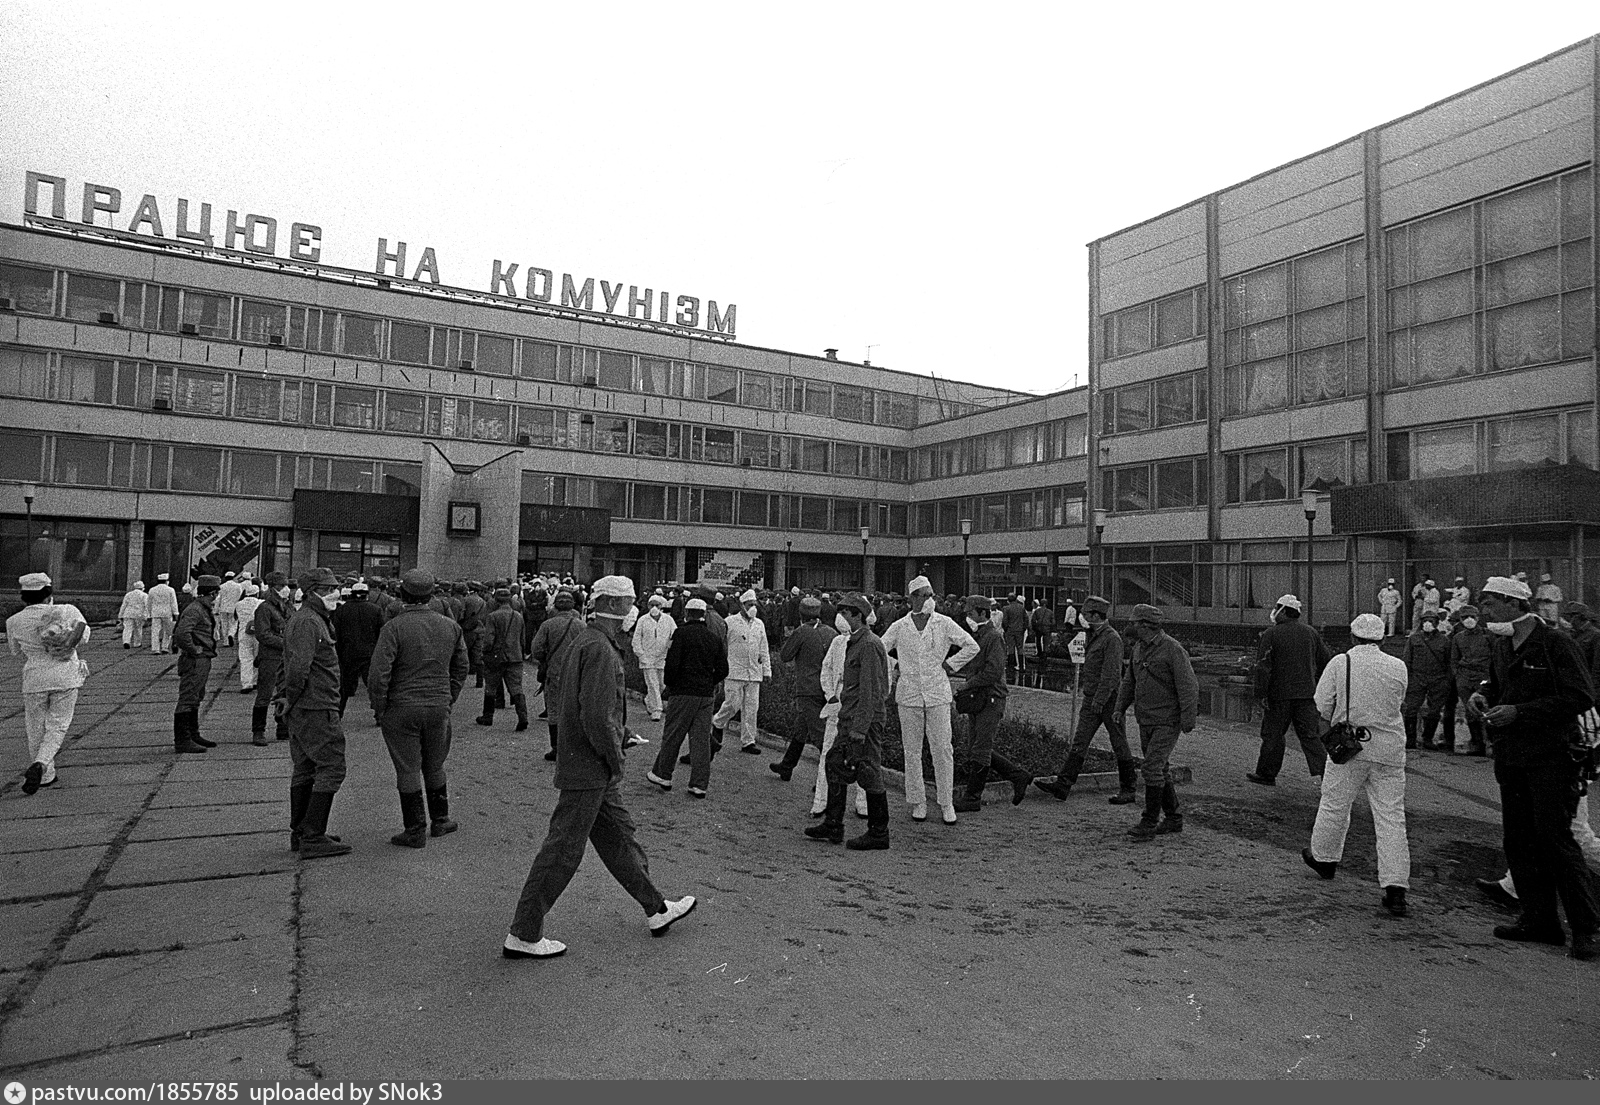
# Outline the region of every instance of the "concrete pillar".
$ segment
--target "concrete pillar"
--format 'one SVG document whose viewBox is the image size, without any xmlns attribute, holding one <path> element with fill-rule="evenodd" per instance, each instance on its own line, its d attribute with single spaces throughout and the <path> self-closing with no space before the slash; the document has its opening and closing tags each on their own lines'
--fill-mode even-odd
<svg viewBox="0 0 1600 1105">
<path fill-rule="evenodd" d="M 681 583 L 685 582 L 686 560 L 686 551 L 684 547 L 678 546 L 672 549 L 672 561 L 671 578 Z"/>
<path fill-rule="evenodd" d="M 134 581 L 143 579 L 144 565 L 145 523 L 141 519 L 128 522 L 127 536 L 126 577 L 123 584 L 125 590 L 131 589 Z"/>
<path fill-rule="evenodd" d="M 318 530 L 295 528 L 292 532 L 291 567 L 287 574 L 292 582 L 297 579 L 316 564 L 317 547 L 320 534 Z"/>
<path fill-rule="evenodd" d="M 458 471 L 436 445 L 429 445 L 423 471 L 418 524 L 418 564 L 444 579 L 489 579 L 516 574 L 520 518 L 522 453 L 514 450 L 469 472 Z M 454 502 L 476 504 L 479 528 L 476 534 L 450 533 L 450 504 Z"/>
</svg>

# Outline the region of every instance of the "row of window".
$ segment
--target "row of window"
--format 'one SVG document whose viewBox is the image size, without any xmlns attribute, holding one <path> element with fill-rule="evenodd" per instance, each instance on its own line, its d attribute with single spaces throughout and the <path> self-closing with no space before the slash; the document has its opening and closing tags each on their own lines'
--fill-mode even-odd
<svg viewBox="0 0 1600 1105">
<path fill-rule="evenodd" d="M 1101 394 L 1102 436 L 1146 430 L 1203 421 L 1208 418 L 1208 384 L 1207 375 L 1204 370 L 1105 390 Z"/>
<path fill-rule="evenodd" d="M 1481 420 L 1387 434 L 1386 446 L 1388 477 L 1392 481 L 1508 471 L 1568 464 L 1597 469 L 1597 447 L 1593 408 L 1584 407 L 1563 411 Z"/>
<path fill-rule="evenodd" d="M 1087 454 L 1087 415 L 1076 415 L 1064 419 L 948 441 L 915 449 L 912 456 L 913 479 L 924 480 L 1054 461 Z"/>
<path fill-rule="evenodd" d="M 1114 512 L 1131 512 L 1204 506 L 1209 502 L 1209 464 L 1206 457 L 1191 457 L 1102 469 L 1101 503 Z"/>
<path fill-rule="evenodd" d="M 1296 499 L 1304 488 L 1325 493 L 1335 487 L 1363 483 L 1368 481 L 1367 438 L 1361 437 L 1283 446 L 1226 454 L 1224 501 L 1230 504 Z"/>
<path fill-rule="evenodd" d="M 913 536 L 961 535 L 961 521 L 970 521 L 973 534 L 1057 528 L 1082 525 L 1085 517 L 1085 484 L 1079 483 L 993 495 L 961 497 L 916 503 Z"/>
<path fill-rule="evenodd" d="M 1117 311 L 1104 317 L 1104 359 L 1111 359 L 1182 343 L 1206 333 L 1206 311 L 1203 288 L 1194 288 L 1150 302 Z"/>
<path fill-rule="evenodd" d="M 398 363 L 559 382 L 611 390 L 694 399 L 904 428 L 976 411 L 975 405 L 878 389 L 687 362 L 620 351 L 566 345 L 340 311 L 257 300 L 202 291 L 7 263 L 0 265 L 0 295 L 16 311 L 96 323 L 105 318 L 129 327 Z"/>
<path fill-rule="evenodd" d="M 909 451 L 904 449 L 586 412 L 344 384 L 335 384 L 135 361 L 114 361 L 0 347 L 0 395 L 166 410 L 179 413 L 433 437 L 529 445 L 903 481 L 908 479 Z"/>
</svg>

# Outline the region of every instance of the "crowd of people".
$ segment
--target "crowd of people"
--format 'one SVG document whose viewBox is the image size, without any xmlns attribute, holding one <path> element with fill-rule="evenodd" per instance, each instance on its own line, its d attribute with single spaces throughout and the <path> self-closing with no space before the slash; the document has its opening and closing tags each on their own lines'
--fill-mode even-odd
<svg viewBox="0 0 1600 1105">
<path fill-rule="evenodd" d="M 452 709 L 470 679 L 484 694 L 477 725 L 493 726 L 497 710 L 513 710 L 517 732 L 530 728 L 529 696 L 543 699 L 558 800 L 502 947 L 508 958 L 548 958 L 566 949 L 545 933 L 544 919 L 593 843 L 607 868 L 644 909 L 653 936 L 695 908 L 693 895 L 669 900 L 656 888 L 619 789 L 627 749 L 648 742 L 629 726 L 625 655 L 631 651 L 643 676 L 645 711 L 664 727 L 645 781 L 670 793 L 677 766 L 689 766 L 688 796 L 707 799 L 715 757 L 732 731 L 742 752 L 757 756 L 756 719 L 776 662 L 792 672 L 790 743 L 769 770 L 789 783 L 808 744 L 820 752 L 806 837 L 863 851 L 890 847 L 890 809 L 882 756 L 889 707 L 896 709 L 904 756 L 904 799 L 913 822 L 980 812 L 991 771 L 1008 784 L 1013 806 L 1034 788 L 1067 801 L 1099 728 L 1105 727 L 1120 776 L 1114 805 L 1144 804 L 1128 835 L 1134 843 L 1184 831 L 1184 815 L 1169 766 L 1180 737 L 1196 728 L 1200 687 L 1188 655 L 1155 605 L 1136 604 L 1119 633 L 1108 601 L 1093 595 L 1059 621 L 1026 609 L 1021 597 L 937 596 L 926 576 L 909 581 L 905 595 L 746 590 L 730 600 L 712 584 L 661 588 L 642 599 L 625 576 L 605 576 L 587 588 L 551 577 L 443 582 L 422 568 L 373 582 L 315 567 L 293 582 L 281 573 L 200 576 L 177 593 L 163 574 L 148 593 L 137 584 L 122 604 L 123 645 L 178 653 L 174 752 L 200 755 L 216 744 L 201 732 L 200 708 L 219 648 L 238 648 L 240 692 L 254 696 L 250 741 L 267 746 L 268 721 L 290 750 L 289 844 L 304 860 L 348 855 L 353 849 L 327 828 L 345 772 L 344 712 L 363 685 L 395 770 L 401 828 L 391 843 L 415 849 L 453 832 L 447 774 Z M 1473 597 L 1453 589 L 1449 607 L 1424 608 L 1400 658 L 1384 651 L 1390 611 L 1355 618 L 1350 651 L 1335 658 L 1292 594 L 1281 597 L 1258 644 L 1254 688 L 1263 705 L 1260 752 L 1250 782 L 1275 786 L 1292 724 L 1322 795 L 1303 861 L 1325 879 L 1337 874 L 1355 798 L 1365 792 L 1373 813 L 1384 908 L 1405 917 L 1410 866 L 1404 803 L 1407 749 L 1433 747 L 1437 722 L 1459 703 L 1478 753 L 1494 755 L 1510 872 L 1479 884 L 1499 901 L 1515 901 L 1522 917 L 1494 931 L 1503 939 L 1565 944 L 1564 909 L 1574 958 L 1591 958 L 1600 911 L 1588 862 L 1600 863 L 1583 796 L 1593 759 L 1600 630 L 1582 603 L 1547 609 L 1523 579 L 1493 576 Z M 88 668 L 75 651 L 90 635 L 76 607 L 55 601 L 49 577 L 35 572 L 20 579 L 24 609 L 6 622 L 11 652 L 26 655 L 23 684 L 30 758 L 22 789 L 30 795 L 57 782 L 55 760 Z M 1056 775 L 1034 778 L 995 747 L 1026 633 L 1044 644 L 1063 630 L 1085 635 L 1080 707 L 1065 759 Z M 1328 724 L 1346 723 L 1361 739 L 1353 758 L 1328 755 Z M 964 790 L 956 794 L 954 717 L 970 725 Z M 846 840 L 845 813 L 852 805 L 866 829 Z M 934 764 L 932 804 L 920 768 L 925 748 Z M 1131 707 L 1140 733 L 1136 753 L 1122 721 Z"/>
</svg>

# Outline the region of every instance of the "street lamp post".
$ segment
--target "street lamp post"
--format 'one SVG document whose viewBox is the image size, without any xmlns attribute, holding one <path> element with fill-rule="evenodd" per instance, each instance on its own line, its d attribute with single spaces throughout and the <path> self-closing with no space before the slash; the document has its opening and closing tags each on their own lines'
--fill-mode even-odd
<svg viewBox="0 0 1600 1105">
<path fill-rule="evenodd" d="M 1102 508 L 1098 508 L 1093 511 L 1093 522 L 1095 533 L 1095 551 L 1098 562 L 1101 588 L 1096 589 L 1098 594 L 1114 604 L 1114 600 L 1110 599 L 1102 588 L 1105 580 L 1103 541 L 1103 534 L 1107 521 L 1107 511 Z"/>
<path fill-rule="evenodd" d="M 22 485 L 22 492 L 24 500 L 26 516 L 25 545 L 25 572 L 33 572 L 33 543 L 32 506 L 37 493 L 37 487 L 31 483 Z"/>
<path fill-rule="evenodd" d="M 792 540 L 786 540 L 786 551 L 784 565 L 785 569 L 784 578 L 784 587 L 791 588 L 795 585 L 792 576 Z"/>
<path fill-rule="evenodd" d="M 867 593 L 870 589 L 868 574 L 868 543 L 870 535 L 870 528 L 866 526 L 861 526 L 859 532 L 860 537 L 863 548 L 863 575 L 862 594 Z"/>
<path fill-rule="evenodd" d="M 969 554 L 969 543 L 973 524 L 972 519 L 961 519 L 959 523 L 962 540 L 963 553 L 962 576 L 962 592 L 963 598 L 971 593 L 971 578 Z"/>
<path fill-rule="evenodd" d="M 1318 505 L 1318 492 L 1309 488 L 1301 492 L 1302 505 L 1307 523 L 1307 572 L 1305 594 L 1305 609 L 1304 616 L 1308 625 L 1311 621 L 1312 613 L 1314 552 L 1313 548 L 1314 536 L 1314 526 Z"/>
</svg>

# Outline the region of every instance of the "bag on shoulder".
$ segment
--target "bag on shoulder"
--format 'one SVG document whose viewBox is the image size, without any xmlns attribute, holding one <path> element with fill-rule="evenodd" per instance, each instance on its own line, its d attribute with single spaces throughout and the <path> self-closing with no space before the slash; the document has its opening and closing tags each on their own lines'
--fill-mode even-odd
<svg viewBox="0 0 1600 1105">
<path fill-rule="evenodd" d="M 1361 752 L 1362 746 L 1371 739 L 1368 728 L 1352 726 L 1349 721 L 1350 699 L 1350 679 L 1351 659 L 1346 652 L 1345 696 L 1346 714 L 1345 720 L 1333 724 L 1321 738 L 1327 757 L 1335 764 L 1345 764 Z"/>
</svg>

